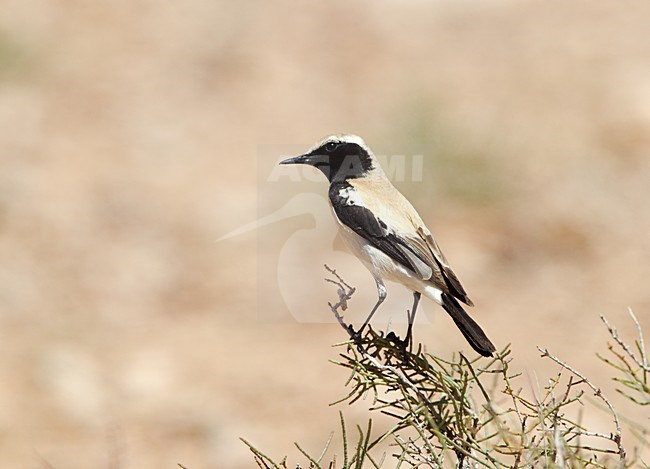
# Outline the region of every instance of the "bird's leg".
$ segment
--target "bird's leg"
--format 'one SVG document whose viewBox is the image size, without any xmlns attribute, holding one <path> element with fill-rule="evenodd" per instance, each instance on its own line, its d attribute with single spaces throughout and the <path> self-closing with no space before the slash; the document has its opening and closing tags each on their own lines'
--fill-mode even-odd
<svg viewBox="0 0 650 469">
<path fill-rule="evenodd" d="M 413 293 L 414 301 L 412 310 L 408 317 L 409 322 L 405 342 L 405 346 L 408 346 L 412 339 L 412 328 L 414 321 L 417 309 L 418 304 L 421 297 L 421 293 L 416 291 Z"/>
<path fill-rule="evenodd" d="M 385 299 L 387 295 L 386 289 L 380 277 L 375 278 L 378 294 L 378 300 L 365 321 L 355 335 L 359 340 L 362 336 L 363 331 L 368 324 L 378 308 Z"/>
</svg>

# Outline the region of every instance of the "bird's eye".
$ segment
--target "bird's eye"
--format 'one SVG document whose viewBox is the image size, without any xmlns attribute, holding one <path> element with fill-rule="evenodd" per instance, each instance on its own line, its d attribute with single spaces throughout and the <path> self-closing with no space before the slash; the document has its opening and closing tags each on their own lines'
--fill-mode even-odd
<svg viewBox="0 0 650 469">
<path fill-rule="evenodd" d="M 339 145 L 339 143 L 335 142 L 329 142 L 325 145 L 325 149 L 329 152 L 331 152 L 335 150 Z"/>
</svg>

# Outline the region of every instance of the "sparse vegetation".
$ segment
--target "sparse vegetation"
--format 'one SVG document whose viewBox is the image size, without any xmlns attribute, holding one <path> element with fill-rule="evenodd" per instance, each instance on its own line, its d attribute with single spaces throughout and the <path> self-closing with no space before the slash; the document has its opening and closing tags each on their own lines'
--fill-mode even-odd
<svg viewBox="0 0 650 469">
<path fill-rule="evenodd" d="M 558 364 L 559 370 L 536 392 L 531 392 L 515 370 L 510 349 L 506 346 L 495 358 L 471 360 L 461 354 L 448 361 L 428 354 L 419 345 L 416 351 L 406 350 L 394 334 L 385 334 L 369 329 L 360 342 L 349 341 L 335 345 L 341 351 L 335 364 L 350 370 L 346 395 L 339 401 L 353 404 L 365 399 L 371 403 L 370 413 L 388 416 L 393 424 L 388 430 L 376 432 L 371 417 L 365 427 L 357 426 L 356 432 L 348 430 L 342 411 L 340 432 L 331 434 L 319 455 L 308 454 L 299 444 L 295 444 L 309 468 L 416 467 L 500 468 L 553 467 L 603 468 L 648 467 L 630 448 L 648 446 L 649 419 L 630 424 L 634 437 L 623 436 L 621 421 L 610 401 L 588 378 L 546 349 L 539 349 L 541 356 Z M 606 319 L 602 319 L 612 339 L 606 356 L 598 355 L 617 375 L 614 379 L 620 384 L 619 393 L 640 406 L 650 405 L 649 367 L 642 329 L 631 309 L 630 314 L 637 327 L 638 336 L 631 347 Z M 337 285 L 339 300 L 330 306 L 340 323 L 349 333 L 354 332 L 341 315 L 355 291 L 332 270 L 333 278 L 328 281 Z M 603 411 L 609 412 L 611 424 L 607 432 L 594 431 L 583 423 L 585 413 Z M 258 464 L 261 468 L 289 468 L 287 458 L 277 462 L 244 439 Z M 330 454 L 334 438 L 340 439 L 343 450 L 341 455 Z"/>
</svg>

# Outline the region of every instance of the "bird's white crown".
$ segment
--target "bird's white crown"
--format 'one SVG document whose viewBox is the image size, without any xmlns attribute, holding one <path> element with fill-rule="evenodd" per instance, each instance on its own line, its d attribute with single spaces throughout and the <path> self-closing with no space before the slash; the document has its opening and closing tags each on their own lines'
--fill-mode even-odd
<svg viewBox="0 0 650 469">
<path fill-rule="evenodd" d="M 326 137 L 321 140 L 311 147 L 309 151 L 313 151 L 330 142 L 337 143 L 353 143 L 364 149 L 374 160 L 374 155 L 370 149 L 366 144 L 362 138 L 356 135 L 352 134 L 334 134 Z"/>
</svg>

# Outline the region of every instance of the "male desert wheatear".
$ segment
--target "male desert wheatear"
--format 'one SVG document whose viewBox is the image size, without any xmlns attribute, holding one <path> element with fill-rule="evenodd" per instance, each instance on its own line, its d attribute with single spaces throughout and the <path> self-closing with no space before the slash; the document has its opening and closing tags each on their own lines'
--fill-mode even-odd
<svg viewBox="0 0 650 469">
<path fill-rule="evenodd" d="M 372 152 L 360 137 L 353 135 L 335 135 L 324 138 L 303 155 L 284 160 L 280 164 L 307 164 L 321 170 L 330 181 L 329 198 L 334 215 L 340 226 L 341 234 L 352 251 L 374 275 L 378 292 L 378 300 L 366 320 L 357 333 L 358 338 L 386 296 L 383 279 L 399 282 L 414 292 L 414 303 L 410 314 L 406 343 L 411 340 L 412 326 L 419 300 L 422 294 L 436 302 L 446 310 L 474 350 L 484 356 L 492 356 L 495 348 L 478 324 L 468 315 L 458 301 L 473 306 L 462 285 L 452 270 L 435 240 L 417 212 L 409 202 L 389 181 Z"/>
</svg>

